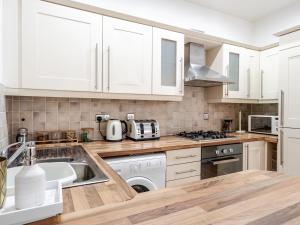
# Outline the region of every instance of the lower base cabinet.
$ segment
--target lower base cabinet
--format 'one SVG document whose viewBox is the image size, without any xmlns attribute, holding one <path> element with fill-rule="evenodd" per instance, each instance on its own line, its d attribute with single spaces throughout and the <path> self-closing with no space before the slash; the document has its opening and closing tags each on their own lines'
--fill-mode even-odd
<svg viewBox="0 0 300 225">
<path fill-rule="evenodd" d="M 200 179 L 200 175 L 196 176 L 180 179 L 171 181 L 167 181 L 166 183 L 166 187 L 176 187 L 176 186 L 185 184 L 190 182 L 199 181 Z"/>
<path fill-rule="evenodd" d="M 201 162 L 200 164 L 201 156 L 201 148 L 192 148 L 188 149 L 183 149 L 171 151 L 166 152 L 167 158 L 166 184 L 167 187 L 173 187 L 190 182 L 197 181 L 201 180 L 200 179 Z"/>
<path fill-rule="evenodd" d="M 253 142 L 247 142 L 243 143 L 243 170 L 264 170 L 268 169 L 266 167 L 267 164 L 266 161 L 266 157 L 265 142 L 263 141 L 257 141 Z"/>
</svg>

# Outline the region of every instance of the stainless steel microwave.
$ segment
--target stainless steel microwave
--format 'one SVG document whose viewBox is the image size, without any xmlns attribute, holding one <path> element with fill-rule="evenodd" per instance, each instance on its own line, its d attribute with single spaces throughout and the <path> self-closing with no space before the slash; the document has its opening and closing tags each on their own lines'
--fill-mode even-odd
<svg viewBox="0 0 300 225">
<path fill-rule="evenodd" d="M 251 132 L 256 133 L 267 134 L 278 135 L 278 130 L 279 120 L 278 116 L 266 115 L 249 115 L 248 118 L 248 131 Z"/>
</svg>

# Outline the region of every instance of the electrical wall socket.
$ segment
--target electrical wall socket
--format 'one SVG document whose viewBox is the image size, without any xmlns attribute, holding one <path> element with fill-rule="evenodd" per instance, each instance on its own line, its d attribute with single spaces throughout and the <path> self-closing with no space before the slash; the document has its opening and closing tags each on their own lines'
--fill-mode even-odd
<svg viewBox="0 0 300 225">
<path fill-rule="evenodd" d="M 208 113 L 204 113 L 203 116 L 204 121 L 205 120 L 209 120 L 209 114 Z"/>
<path fill-rule="evenodd" d="M 127 116 L 127 120 L 134 120 L 135 114 L 133 113 L 128 113 Z"/>
<path fill-rule="evenodd" d="M 101 114 L 96 114 L 96 121 L 100 122 L 101 121 L 105 121 L 109 120 L 110 117 L 108 113 L 99 113 Z"/>
</svg>

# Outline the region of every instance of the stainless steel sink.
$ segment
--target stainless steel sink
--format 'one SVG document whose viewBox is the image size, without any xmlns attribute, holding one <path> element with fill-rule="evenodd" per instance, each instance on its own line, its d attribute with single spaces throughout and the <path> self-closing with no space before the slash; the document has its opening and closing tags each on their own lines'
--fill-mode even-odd
<svg viewBox="0 0 300 225">
<path fill-rule="evenodd" d="M 62 162 L 66 162 L 70 164 L 76 172 L 77 178 L 72 184 L 68 184 L 63 186 L 64 188 L 83 185 L 95 183 L 105 182 L 109 180 L 108 178 L 84 150 L 81 146 L 73 146 L 71 147 L 49 148 L 41 149 L 37 151 L 37 163 Z M 11 167 L 18 166 L 22 165 L 22 156 L 20 156 Z"/>
<path fill-rule="evenodd" d="M 84 182 L 92 179 L 96 177 L 95 173 L 93 171 L 90 166 L 86 163 L 70 163 L 70 164 L 76 172 L 77 178 L 75 181 L 76 182 Z"/>
</svg>

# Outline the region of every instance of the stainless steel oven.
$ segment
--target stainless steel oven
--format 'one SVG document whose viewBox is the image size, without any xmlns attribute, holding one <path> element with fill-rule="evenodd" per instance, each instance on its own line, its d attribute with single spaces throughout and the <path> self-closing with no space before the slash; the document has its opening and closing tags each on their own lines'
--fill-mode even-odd
<svg viewBox="0 0 300 225">
<path fill-rule="evenodd" d="M 242 144 L 232 144 L 230 145 L 225 145 L 215 146 L 203 147 L 201 151 L 202 151 L 201 158 L 201 179 L 205 179 L 207 178 L 219 176 L 241 171 L 243 170 L 243 149 Z"/>
</svg>

